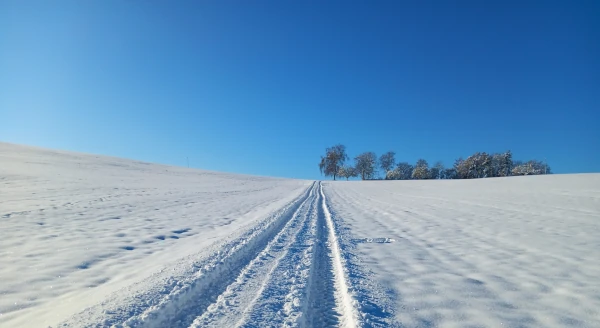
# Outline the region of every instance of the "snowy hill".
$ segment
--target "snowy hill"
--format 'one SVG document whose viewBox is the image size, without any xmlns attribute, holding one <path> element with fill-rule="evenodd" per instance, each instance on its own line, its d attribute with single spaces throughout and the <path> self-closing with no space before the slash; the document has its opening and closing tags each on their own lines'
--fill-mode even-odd
<svg viewBox="0 0 600 328">
<path fill-rule="evenodd" d="M 359 265 L 367 266 L 373 275 L 368 278 L 378 282 L 391 292 L 392 298 L 387 304 L 394 312 L 394 319 L 409 327 L 600 327 L 600 174 L 577 174 L 466 180 L 342 183 L 324 183 L 324 189 L 334 213 L 348 230 L 355 245 L 351 252 Z M 392 238 L 394 242 L 386 243 L 384 238 Z"/>
<path fill-rule="evenodd" d="M 564 175 L 469 180 L 427 181 L 318 182 L 237 175 L 166 166 L 108 157 L 65 152 L 0 143 L 0 327 L 294 327 L 461 327 L 472 326 L 499 327 L 600 327 L 600 174 Z"/>
<path fill-rule="evenodd" d="M 158 165 L 114 158 L 41 149 L 0 143 L 0 327 L 46 327 L 99 302 L 112 292 L 146 278 L 169 262 L 197 253 L 221 238 L 264 218 L 285 205 L 305 191 L 311 182 L 219 173 Z"/>
</svg>

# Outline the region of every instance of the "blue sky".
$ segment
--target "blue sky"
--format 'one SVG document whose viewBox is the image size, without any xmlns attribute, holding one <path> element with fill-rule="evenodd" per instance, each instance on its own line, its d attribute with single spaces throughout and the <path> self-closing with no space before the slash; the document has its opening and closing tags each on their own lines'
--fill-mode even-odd
<svg viewBox="0 0 600 328">
<path fill-rule="evenodd" d="M 318 162 L 326 147 L 343 142 L 351 157 L 365 151 L 383 152 L 394 149 L 398 160 L 414 162 L 419 158 L 452 164 L 455 158 L 479 151 L 495 152 L 511 149 L 516 159 L 546 159 L 556 173 L 600 172 L 600 26 L 598 1 L 221 1 L 0 1 L 0 141 L 118 156 L 184 166 L 188 156 L 193 167 L 250 174 L 319 179 Z"/>
</svg>

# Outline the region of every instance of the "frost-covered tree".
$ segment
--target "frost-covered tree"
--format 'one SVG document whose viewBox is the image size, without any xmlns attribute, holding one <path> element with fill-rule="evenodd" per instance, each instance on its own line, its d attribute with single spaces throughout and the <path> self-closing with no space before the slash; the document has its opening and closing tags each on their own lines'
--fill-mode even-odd
<svg viewBox="0 0 600 328">
<path fill-rule="evenodd" d="M 338 169 L 337 176 L 341 178 L 346 178 L 348 181 L 347 171 L 345 166 L 342 166 Z"/>
<path fill-rule="evenodd" d="M 515 166 L 512 171 L 512 175 L 518 176 L 521 175 L 532 175 L 549 174 L 551 173 L 550 168 L 547 164 L 540 161 L 535 160 L 531 160 L 525 163 Z"/>
<path fill-rule="evenodd" d="M 443 178 L 446 179 L 457 179 L 457 173 L 455 168 L 445 168 L 443 172 Z"/>
<path fill-rule="evenodd" d="M 416 164 L 414 169 L 412 173 L 412 178 L 415 179 L 428 179 L 430 178 L 430 174 L 427 161 L 423 159 L 419 159 Z"/>
<path fill-rule="evenodd" d="M 355 168 L 351 166 L 341 166 L 338 172 L 338 176 L 339 176 L 346 179 L 347 180 L 352 177 L 356 177 L 359 175 L 358 174 Z"/>
<path fill-rule="evenodd" d="M 399 171 L 396 169 L 394 169 L 387 172 L 385 178 L 387 180 L 400 180 L 401 177 Z"/>
<path fill-rule="evenodd" d="M 414 167 L 410 164 L 406 162 L 402 162 L 397 165 L 397 167 L 391 172 L 394 172 L 389 175 L 394 178 L 391 180 L 410 180 L 412 177 L 412 175 Z"/>
<path fill-rule="evenodd" d="M 429 170 L 430 178 L 433 179 L 444 179 L 444 166 L 442 162 L 440 161 L 439 161 L 435 163 L 435 165 Z"/>
<path fill-rule="evenodd" d="M 469 168 L 465 161 L 461 156 L 460 158 L 456 159 L 454 164 L 453 166 L 456 180 L 457 179 L 467 179 L 469 175 Z"/>
<path fill-rule="evenodd" d="M 498 176 L 510 176 L 514 164 L 513 161 L 512 156 L 512 152 L 509 150 L 502 154 L 501 155 L 502 158 L 499 169 Z"/>
<path fill-rule="evenodd" d="M 489 172 L 491 172 L 491 157 L 487 153 L 483 152 L 478 152 L 466 159 L 471 164 L 470 168 L 472 178 L 484 178 L 488 177 Z"/>
<path fill-rule="evenodd" d="M 491 160 L 490 169 L 488 173 L 488 177 L 496 177 L 500 176 L 502 169 L 501 170 L 502 165 L 503 157 L 502 159 L 502 155 L 503 154 L 495 153 L 491 155 Z"/>
<path fill-rule="evenodd" d="M 395 165 L 395 154 L 392 150 L 380 156 L 379 160 L 379 164 L 383 171 L 386 175 L 386 180 L 387 178 L 387 174 Z"/>
<path fill-rule="evenodd" d="M 326 155 L 321 157 L 319 167 L 324 176 L 332 176 L 334 180 L 338 177 L 350 178 L 359 176 L 364 180 L 374 179 L 379 166 L 384 172 L 384 179 L 389 180 L 432 179 L 471 179 L 493 177 L 503 177 L 515 175 L 526 175 L 551 174 L 551 168 L 547 163 L 535 160 L 525 161 L 513 160 L 513 156 L 510 150 L 503 153 L 489 154 L 485 152 L 477 152 L 465 159 L 459 157 L 451 168 L 445 168 L 439 160 L 433 167 L 429 168 L 426 160 L 420 159 L 415 166 L 405 162 L 400 162 L 394 169 L 395 153 L 390 151 L 377 158 L 374 152 L 365 152 L 354 158 L 356 166 L 343 166 L 348 159 L 345 146 L 340 144 L 326 149 Z"/>
<path fill-rule="evenodd" d="M 332 147 L 326 149 L 326 153 L 324 157 L 323 155 L 319 164 L 319 168 L 322 174 L 326 176 L 332 176 L 334 180 L 335 180 L 340 168 L 348 158 L 346 153 L 346 149 L 344 145 L 339 144 Z"/>
<path fill-rule="evenodd" d="M 504 153 L 498 153 L 491 155 L 491 162 L 490 169 L 488 173 L 488 177 L 499 177 L 510 176 L 511 174 L 513 164 L 512 159 L 512 154 L 510 150 Z"/>
<path fill-rule="evenodd" d="M 454 165 L 457 173 L 457 177 L 461 179 L 466 179 L 483 178 L 488 177 L 488 175 L 492 170 L 492 161 L 490 156 L 486 153 L 477 152 L 466 159 L 462 161 L 462 158 L 457 159 Z"/>
<path fill-rule="evenodd" d="M 377 164 L 377 158 L 375 153 L 371 152 L 365 152 L 355 157 L 355 167 L 359 175 L 361 176 L 362 180 L 366 180 L 373 179 L 375 176 Z"/>
</svg>

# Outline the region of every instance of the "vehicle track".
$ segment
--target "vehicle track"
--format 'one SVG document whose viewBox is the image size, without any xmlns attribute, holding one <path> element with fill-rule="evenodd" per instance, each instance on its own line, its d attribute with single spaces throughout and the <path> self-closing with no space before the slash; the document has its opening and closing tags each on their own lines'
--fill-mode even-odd
<svg viewBox="0 0 600 328">
<path fill-rule="evenodd" d="M 176 286 L 159 304 L 152 306 L 139 315 L 131 317 L 124 323 L 124 327 L 146 327 L 150 328 L 169 327 L 189 327 L 196 318 L 207 310 L 231 284 L 235 282 L 242 270 L 265 249 L 270 241 L 285 227 L 288 222 L 294 218 L 297 211 L 311 196 L 316 184 L 312 185 L 302 197 L 291 204 L 280 212 L 272 219 L 253 228 L 241 237 L 223 246 L 204 263 L 200 264 L 195 277 L 191 277 L 183 286 Z"/>
<path fill-rule="evenodd" d="M 255 304 L 259 296 L 271 289 L 272 285 L 271 281 L 275 270 L 288 263 L 290 255 L 295 253 L 294 245 L 299 241 L 310 223 L 310 215 L 311 209 L 314 205 L 314 195 L 317 191 L 316 184 L 310 191 L 309 198 L 304 201 L 281 231 L 272 239 L 256 258 L 252 259 L 240 273 L 235 281 L 227 287 L 225 291 L 220 295 L 215 303 L 211 304 L 207 310 L 196 317 L 190 327 L 200 327 L 213 326 L 217 327 L 233 326 L 235 321 L 244 322 L 237 319 L 245 316 L 245 312 Z"/>
<path fill-rule="evenodd" d="M 105 327 L 170 327 L 174 328 L 189 327 L 355 327 L 360 326 L 359 317 L 350 291 L 341 247 L 335 232 L 335 225 L 321 183 L 314 183 L 304 194 L 271 217 L 267 218 L 238 237 L 217 247 L 207 258 L 194 264 L 195 269 L 182 279 L 166 281 L 164 286 L 157 286 L 161 293 L 159 298 L 152 296 L 152 303 L 144 306 L 143 297 L 139 297 L 133 312 L 121 314 L 114 318 L 85 326 Z"/>
<path fill-rule="evenodd" d="M 333 221 L 320 183 L 313 186 L 309 196 L 296 211 L 293 216 L 282 229 L 254 259 L 250 260 L 234 282 L 227 286 L 222 294 L 204 312 L 200 312 L 189 327 L 290 327 L 358 327 L 358 320 L 349 291 Z"/>
</svg>

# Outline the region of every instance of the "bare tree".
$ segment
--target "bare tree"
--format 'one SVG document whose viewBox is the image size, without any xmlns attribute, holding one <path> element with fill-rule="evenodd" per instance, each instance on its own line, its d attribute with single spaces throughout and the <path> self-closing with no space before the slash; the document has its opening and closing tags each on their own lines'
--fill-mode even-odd
<svg viewBox="0 0 600 328">
<path fill-rule="evenodd" d="M 346 149 L 344 145 L 339 144 L 332 147 L 326 149 L 326 153 L 324 157 L 323 155 L 319 164 L 319 168 L 322 174 L 326 176 L 332 176 L 334 180 L 335 180 L 340 168 L 348 158 L 346 153 Z"/>
<path fill-rule="evenodd" d="M 391 151 L 388 152 L 380 156 L 379 161 L 380 166 L 383 170 L 383 171 L 386 175 L 386 180 L 387 178 L 387 174 L 395 165 L 395 152 Z"/>
<path fill-rule="evenodd" d="M 377 159 L 376 154 L 372 152 L 365 152 L 355 157 L 355 167 L 362 179 L 363 180 L 373 179 L 376 173 Z"/>
</svg>

